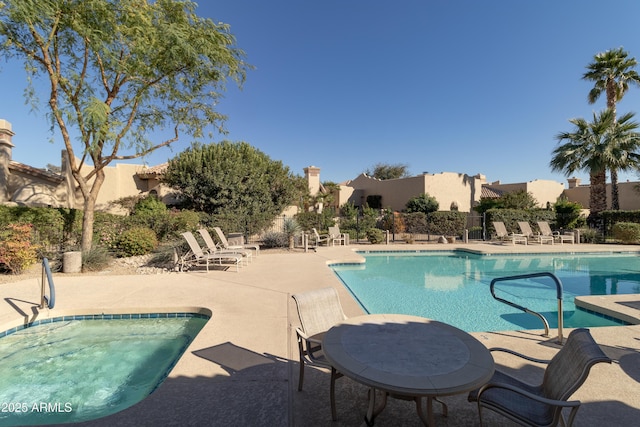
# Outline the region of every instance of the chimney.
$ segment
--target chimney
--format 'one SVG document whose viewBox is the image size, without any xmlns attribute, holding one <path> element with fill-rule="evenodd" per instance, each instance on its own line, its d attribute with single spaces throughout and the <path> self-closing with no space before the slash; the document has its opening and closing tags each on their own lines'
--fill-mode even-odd
<svg viewBox="0 0 640 427">
<path fill-rule="evenodd" d="M 0 202 L 5 202 L 9 201 L 8 186 L 10 177 L 9 164 L 12 159 L 12 149 L 14 146 L 11 141 L 14 134 L 12 131 L 11 123 L 3 119 L 0 119 Z"/>
<path fill-rule="evenodd" d="M 581 179 L 577 178 L 573 177 L 575 178 L 570 178 L 566 181 L 568 181 L 568 187 L 571 188 L 569 189 L 578 187 L 580 185 Z"/>
<path fill-rule="evenodd" d="M 307 181 L 310 194 L 314 196 L 319 193 L 320 189 L 320 168 L 314 166 L 310 166 L 305 168 L 304 167 L 305 177 Z"/>
</svg>

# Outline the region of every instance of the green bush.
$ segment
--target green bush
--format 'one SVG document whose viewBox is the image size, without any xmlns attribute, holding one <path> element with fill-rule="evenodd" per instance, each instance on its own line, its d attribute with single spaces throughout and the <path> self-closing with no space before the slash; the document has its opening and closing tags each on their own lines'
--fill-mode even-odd
<svg viewBox="0 0 640 427">
<path fill-rule="evenodd" d="M 620 241 L 625 244 L 638 243 L 640 242 L 640 224 L 636 223 L 623 222 L 619 222 L 614 225 L 612 229 L 613 235 L 615 239 Z"/>
<path fill-rule="evenodd" d="M 428 194 L 425 193 L 421 195 L 411 198 L 406 204 L 406 212 L 412 213 L 413 212 L 421 212 L 425 214 L 428 214 L 432 212 L 436 212 L 439 208 L 439 204 L 436 199 Z"/>
<path fill-rule="evenodd" d="M 370 228 L 366 231 L 366 235 L 368 240 L 371 244 L 378 244 L 383 242 L 384 240 L 384 234 L 380 229 L 374 228 Z"/>
<path fill-rule="evenodd" d="M 134 227 L 125 231 L 124 231 L 117 241 L 117 254 L 122 257 L 142 255 L 152 252 L 158 245 L 156 234 L 152 229 L 143 227 Z"/>
<path fill-rule="evenodd" d="M 457 211 L 440 211 L 438 212 L 433 212 L 426 215 L 427 227 L 427 232 L 434 235 L 457 236 L 462 236 L 467 220 L 466 213 Z"/>
</svg>

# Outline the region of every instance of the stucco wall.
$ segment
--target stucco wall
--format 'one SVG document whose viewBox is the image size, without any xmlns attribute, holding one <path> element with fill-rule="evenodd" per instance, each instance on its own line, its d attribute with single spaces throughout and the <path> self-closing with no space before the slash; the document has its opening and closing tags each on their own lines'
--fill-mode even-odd
<svg viewBox="0 0 640 427">
<path fill-rule="evenodd" d="M 640 188 L 640 183 L 636 182 L 623 182 L 618 184 L 619 190 L 619 194 L 620 210 L 640 210 L 640 191 L 637 189 Z M 580 203 L 584 208 L 588 209 L 589 205 L 590 189 L 589 185 L 583 185 L 572 188 L 564 189 L 564 194 L 569 201 Z M 606 188 L 607 194 L 607 208 L 611 209 L 611 185 L 608 183 Z"/>
<path fill-rule="evenodd" d="M 362 174 L 355 179 L 344 184 L 341 188 L 340 203 L 349 201 L 358 206 L 366 202 L 367 195 L 382 195 L 382 207 L 398 211 L 404 210 L 409 199 L 426 193 L 435 198 L 439 204 L 439 210 L 450 210 L 452 202 L 456 203 L 459 211 L 470 212 L 473 202 L 479 201 L 481 185 L 485 180 L 481 175 L 472 177 L 465 174 L 446 172 L 438 174 L 426 174 L 405 178 L 385 180 L 379 180 Z"/>
</svg>

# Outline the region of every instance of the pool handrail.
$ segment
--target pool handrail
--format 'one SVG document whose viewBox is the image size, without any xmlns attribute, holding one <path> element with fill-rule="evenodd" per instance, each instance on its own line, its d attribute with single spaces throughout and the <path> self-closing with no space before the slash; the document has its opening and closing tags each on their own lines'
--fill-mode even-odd
<svg viewBox="0 0 640 427">
<path fill-rule="evenodd" d="M 46 305 L 49 309 L 53 309 L 55 305 L 55 288 L 49 264 L 48 260 L 45 256 L 42 261 L 42 272 L 41 295 L 41 300 L 40 309 L 44 308 Z M 45 277 L 48 282 L 49 286 L 49 298 L 45 294 Z"/>
<path fill-rule="evenodd" d="M 549 325 L 547 319 L 542 314 L 529 309 L 512 302 L 499 297 L 495 295 L 494 286 L 497 282 L 513 280 L 524 279 L 539 277 L 548 277 L 552 279 L 556 286 L 558 306 L 558 343 L 562 345 L 563 339 L 563 285 L 559 278 L 551 272 L 535 272 L 537 273 L 532 273 L 494 278 L 490 284 L 490 291 L 494 299 L 520 310 L 526 313 L 534 315 L 540 318 L 544 324 L 545 330 L 544 336 L 549 336 Z"/>
</svg>

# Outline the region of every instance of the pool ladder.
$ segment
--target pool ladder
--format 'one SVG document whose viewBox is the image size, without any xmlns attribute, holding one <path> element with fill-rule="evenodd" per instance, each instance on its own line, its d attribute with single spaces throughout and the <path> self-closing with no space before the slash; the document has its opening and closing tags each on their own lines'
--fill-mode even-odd
<svg viewBox="0 0 640 427">
<path fill-rule="evenodd" d="M 54 308 L 55 304 L 55 288 L 48 260 L 45 256 L 42 261 L 42 271 L 41 294 L 41 301 L 40 308 L 48 307 L 50 309 Z M 49 297 L 47 297 L 45 293 L 46 289 L 45 284 L 45 278 L 49 285 Z"/>
<path fill-rule="evenodd" d="M 526 313 L 534 315 L 541 319 L 545 328 L 545 336 L 549 336 L 549 325 L 547 320 L 542 314 L 512 302 L 496 296 L 494 291 L 495 283 L 499 282 L 540 277 L 549 277 L 555 282 L 557 294 L 558 310 L 558 343 L 562 345 L 563 337 L 563 286 L 559 278 L 552 273 L 548 272 L 540 272 L 536 273 L 501 277 L 493 279 L 490 284 L 490 291 L 494 299 L 520 310 Z"/>
</svg>

